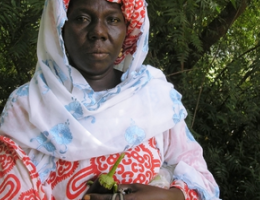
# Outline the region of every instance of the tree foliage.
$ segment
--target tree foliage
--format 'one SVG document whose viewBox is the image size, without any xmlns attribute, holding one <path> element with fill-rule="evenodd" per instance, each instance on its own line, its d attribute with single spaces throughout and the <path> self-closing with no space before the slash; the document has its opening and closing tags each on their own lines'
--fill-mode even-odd
<svg viewBox="0 0 260 200">
<path fill-rule="evenodd" d="M 0 50 L 0 110 L 2 110 L 7 98 L 12 91 L 18 86 L 28 81 L 31 77 L 34 68 L 36 64 L 36 49 L 35 47 L 37 39 L 37 32 L 39 24 L 39 18 L 41 14 L 42 10 L 43 2 L 36 0 L 2 0 L 0 4 Z"/>
<path fill-rule="evenodd" d="M 183 95 L 183 101 L 189 113 L 187 121 L 192 131 L 204 149 L 204 154 L 209 167 L 220 186 L 222 199 L 260 199 L 260 155 L 259 151 L 260 145 L 260 54 L 259 34 L 260 3 L 256 1 L 191 1 L 187 0 L 167 1 L 162 0 L 148 2 L 152 8 L 150 11 L 152 32 L 150 41 L 151 51 L 146 61 L 160 67 Z"/>
<path fill-rule="evenodd" d="M 149 14 L 151 23 L 150 50 L 146 62 L 163 70 L 167 77 L 183 95 L 183 101 L 189 113 L 187 120 L 189 127 L 204 149 L 204 155 L 210 169 L 214 175 L 220 187 L 221 198 L 226 200 L 260 199 L 260 101 L 260 45 L 259 41 L 260 35 L 260 2 L 256 0 L 161 0 L 148 0 Z M 39 21 L 43 2 L 36 0 L 2 0 L 0 4 L 0 86 L 0 111 L 2 110 L 6 100 L 12 90 L 30 79 L 36 63 L 36 44 Z"/>
</svg>

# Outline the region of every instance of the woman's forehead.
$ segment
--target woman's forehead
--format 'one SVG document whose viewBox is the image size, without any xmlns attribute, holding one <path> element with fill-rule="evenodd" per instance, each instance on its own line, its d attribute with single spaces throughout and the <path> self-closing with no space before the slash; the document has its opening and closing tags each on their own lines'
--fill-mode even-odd
<svg viewBox="0 0 260 200">
<path fill-rule="evenodd" d="M 68 9 L 69 2 L 72 0 L 63 0 L 64 6 L 65 4 L 66 9 Z M 107 0 L 107 1 L 115 3 L 120 3 L 118 4 L 122 3 L 122 0 Z"/>
<path fill-rule="evenodd" d="M 68 16 L 72 17 L 71 16 L 71 14 L 72 12 L 77 15 L 80 13 L 78 12 L 87 12 L 88 14 L 96 12 L 96 14 L 105 16 L 109 14 L 114 14 L 119 13 L 123 15 L 122 9 L 120 4 L 112 2 L 105 0 L 71 0 L 67 11 Z"/>
</svg>

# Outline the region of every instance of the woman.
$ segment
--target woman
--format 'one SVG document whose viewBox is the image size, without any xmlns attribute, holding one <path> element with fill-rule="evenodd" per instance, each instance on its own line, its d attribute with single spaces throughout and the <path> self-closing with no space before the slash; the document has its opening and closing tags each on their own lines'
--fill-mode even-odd
<svg viewBox="0 0 260 200">
<path fill-rule="evenodd" d="M 142 65 L 148 50 L 149 21 L 147 16 L 146 3 L 142 0 L 61 0 L 46 0 L 40 27 L 37 49 L 38 61 L 35 73 L 31 81 L 15 90 L 11 95 L 1 116 L 0 133 L 0 165 L 2 170 L 0 176 L 0 199 L 82 199 L 101 200 L 122 199 L 147 200 L 170 199 L 174 200 L 193 199 L 218 199 L 218 187 L 209 171 L 202 156 L 202 150 L 189 131 L 184 121 L 187 113 L 180 100 L 181 96 L 166 79 L 161 71 L 150 66 Z M 121 152 L 125 152 L 125 157 L 119 165 L 114 178 L 119 184 L 119 189 L 131 191 L 126 195 L 89 193 L 87 182 L 95 179 L 102 173 L 107 173 L 118 157 Z M 158 187 L 147 185 L 156 183 L 151 180 L 159 173 L 163 164 L 172 171 L 172 181 L 166 190 Z"/>
</svg>

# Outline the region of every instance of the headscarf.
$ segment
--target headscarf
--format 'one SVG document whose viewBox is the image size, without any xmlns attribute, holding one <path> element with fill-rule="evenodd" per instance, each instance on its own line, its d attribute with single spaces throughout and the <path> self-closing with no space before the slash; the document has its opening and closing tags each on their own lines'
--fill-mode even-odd
<svg viewBox="0 0 260 200">
<path fill-rule="evenodd" d="M 35 73 L 31 81 L 15 90 L 11 95 L 1 116 L 0 135 L 8 136 L 24 149 L 34 163 L 43 182 L 50 172 L 55 170 L 55 160 L 60 159 L 71 161 L 84 160 L 99 156 L 112 154 L 124 151 L 162 133 L 171 128 L 186 116 L 186 111 L 181 102 L 181 96 L 166 79 L 161 71 L 150 66 L 143 65 L 148 49 L 149 22 L 146 10 L 147 5 L 144 0 L 132 0 L 114 1 L 122 4 L 122 9 L 126 20 L 130 22 L 124 48 L 124 56 L 119 65 L 114 66 L 123 71 L 122 82 L 115 87 L 107 91 L 95 92 L 76 68 L 70 65 L 65 50 L 62 35 L 62 28 L 67 18 L 67 11 L 68 1 L 58 0 L 46 0 L 40 26 L 37 48 L 38 61 Z"/>
</svg>

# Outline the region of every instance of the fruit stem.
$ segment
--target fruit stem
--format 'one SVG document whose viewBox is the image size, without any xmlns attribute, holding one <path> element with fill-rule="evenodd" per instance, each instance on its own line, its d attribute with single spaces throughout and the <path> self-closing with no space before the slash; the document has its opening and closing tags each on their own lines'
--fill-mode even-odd
<svg viewBox="0 0 260 200">
<path fill-rule="evenodd" d="M 121 153 L 121 154 L 115 163 L 110 171 L 109 171 L 107 175 L 110 177 L 112 177 L 114 174 L 119 164 L 124 157 L 125 155 L 125 153 Z"/>
</svg>

